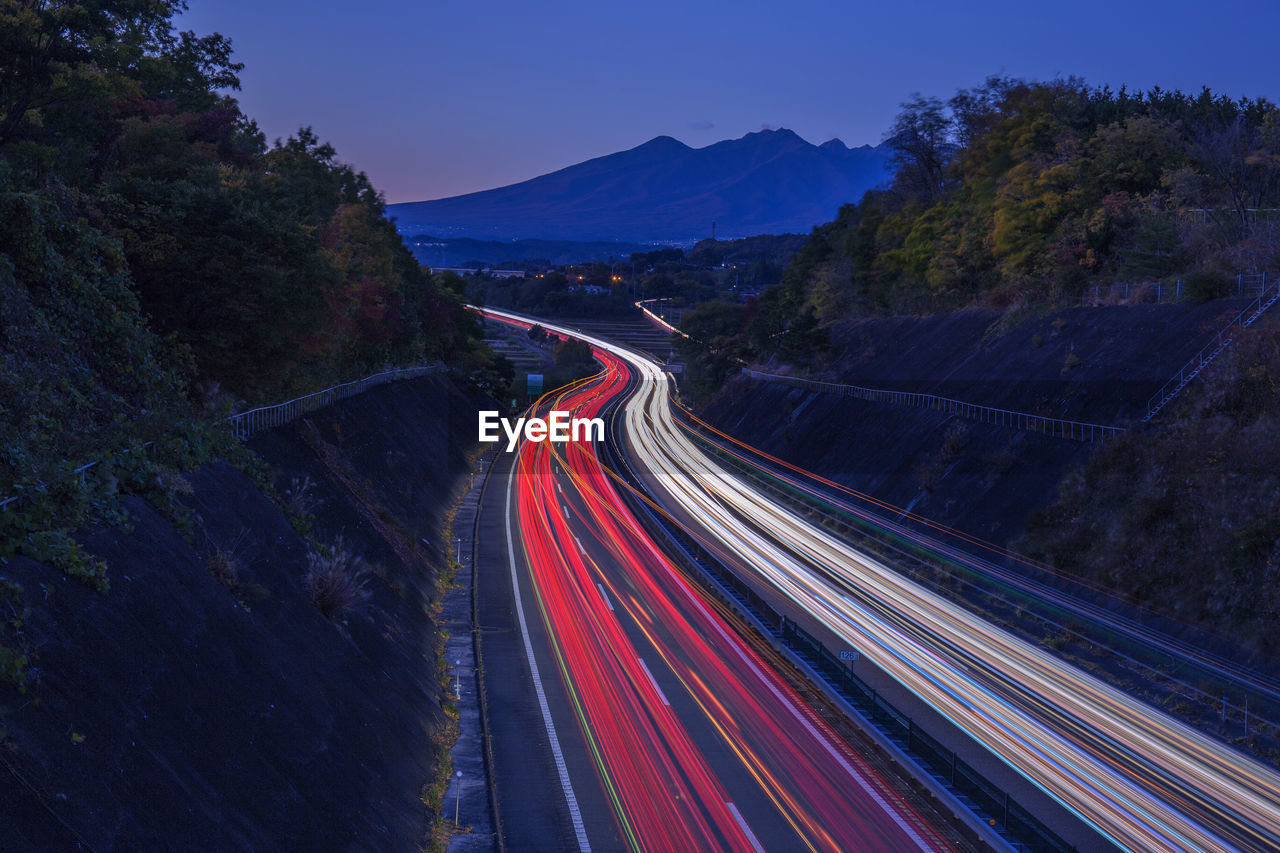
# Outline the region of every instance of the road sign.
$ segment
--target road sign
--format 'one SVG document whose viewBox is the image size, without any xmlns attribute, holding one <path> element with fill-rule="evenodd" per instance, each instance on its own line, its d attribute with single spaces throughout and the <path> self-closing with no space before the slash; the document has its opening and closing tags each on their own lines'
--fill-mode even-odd
<svg viewBox="0 0 1280 853">
<path fill-rule="evenodd" d="M 839 650 L 839 659 L 842 661 L 856 661 L 860 659 L 860 655 L 857 651 L 844 649 Z"/>
</svg>

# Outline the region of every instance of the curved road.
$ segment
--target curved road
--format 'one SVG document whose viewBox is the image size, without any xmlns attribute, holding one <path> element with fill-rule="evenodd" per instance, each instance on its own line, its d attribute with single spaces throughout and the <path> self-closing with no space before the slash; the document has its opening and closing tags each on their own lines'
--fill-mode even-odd
<svg viewBox="0 0 1280 853">
<path fill-rule="evenodd" d="M 602 340 L 544 323 L 549 331 L 581 337 L 598 350 L 625 361 L 641 380 L 625 406 L 625 426 L 633 465 L 643 468 L 664 506 L 736 556 L 738 569 L 846 642 L 1117 846 L 1134 850 L 1280 849 L 1280 776 L 1271 770 L 948 602 L 766 498 L 715 463 L 690 441 L 673 417 L 668 380 L 656 363 Z"/>
<path fill-rule="evenodd" d="M 621 501 L 591 444 L 523 443 L 504 494 L 512 587 L 518 591 L 524 650 L 540 680 L 538 710 L 564 797 L 567 835 L 579 849 L 684 850 L 952 850 L 951 834 L 935 831 L 812 711 L 700 595 L 650 539 Z M 609 352 L 596 351 L 604 373 L 555 395 L 552 407 L 590 418 L 634 389 L 633 368 Z"/>
</svg>

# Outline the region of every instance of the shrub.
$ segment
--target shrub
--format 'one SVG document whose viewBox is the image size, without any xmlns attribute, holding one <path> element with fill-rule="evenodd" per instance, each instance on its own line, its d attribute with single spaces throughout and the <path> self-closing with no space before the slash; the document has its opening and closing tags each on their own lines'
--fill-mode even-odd
<svg viewBox="0 0 1280 853">
<path fill-rule="evenodd" d="M 1184 280 L 1183 294 L 1190 300 L 1197 303 L 1225 297 L 1230 295 L 1230 281 L 1227 276 L 1215 271 L 1203 270 L 1189 274 Z"/>
<path fill-rule="evenodd" d="M 20 689 L 26 685 L 26 671 L 29 661 L 28 656 L 19 650 L 0 645 L 0 683 L 12 685 Z"/>
<path fill-rule="evenodd" d="M 945 433 L 941 452 L 942 460 L 947 461 L 952 460 L 960 456 L 967 444 L 971 426 L 961 421 L 956 421 L 948 426 Z"/>
<path fill-rule="evenodd" d="M 313 532 L 313 514 L 323 502 L 312 493 L 316 484 L 309 475 L 301 477 L 293 477 L 284 493 L 282 502 L 284 511 L 293 528 L 308 538 Z"/>
<path fill-rule="evenodd" d="M 314 551 L 308 556 L 309 567 L 304 581 L 311 603 L 329 619 L 335 619 L 342 615 L 356 611 L 370 596 L 365 584 L 370 571 L 364 560 L 348 548 L 342 537 L 338 537 L 332 547 L 323 551 Z"/>
<path fill-rule="evenodd" d="M 221 549 L 211 554 L 207 559 L 207 564 L 215 579 L 226 588 L 234 592 L 239 587 L 239 565 L 233 552 L 226 549 Z"/>
<path fill-rule="evenodd" d="M 248 533 L 247 528 L 242 528 L 239 534 L 228 546 L 216 548 L 210 552 L 206 558 L 206 564 L 215 578 L 221 584 L 235 595 L 241 591 L 239 573 L 241 566 L 241 546 Z"/>
</svg>

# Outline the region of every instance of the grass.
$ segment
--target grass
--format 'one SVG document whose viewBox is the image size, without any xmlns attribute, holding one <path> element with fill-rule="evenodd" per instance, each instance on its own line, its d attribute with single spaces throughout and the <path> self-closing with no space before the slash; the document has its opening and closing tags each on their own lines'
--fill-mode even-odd
<svg viewBox="0 0 1280 853">
<path fill-rule="evenodd" d="M 338 537 L 332 547 L 314 550 L 308 556 L 308 568 L 304 581 L 310 601 L 327 618 L 335 620 L 358 611 L 368 599 L 369 593 L 365 585 L 370 572 L 365 561 L 348 547 L 342 537 Z"/>
<path fill-rule="evenodd" d="M 308 474 L 301 477 L 293 477 L 280 502 L 286 516 L 295 530 L 304 536 L 310 535 L 313 529 L 313 514 L 323 502 L 312 493 L 316 484 Z"/>
<path fill-rule="evenodd" d="M 227 546 L 215 549 L 206 556 L 205 561 L 208 568 L 218 582 L 238 597 L 242 589 L 241 581 L 239 575 L 243 558 L 241 554 L 243 541 L 248 534 L 247 528 L 242 528 L 236 538 Z"/>
</svg>

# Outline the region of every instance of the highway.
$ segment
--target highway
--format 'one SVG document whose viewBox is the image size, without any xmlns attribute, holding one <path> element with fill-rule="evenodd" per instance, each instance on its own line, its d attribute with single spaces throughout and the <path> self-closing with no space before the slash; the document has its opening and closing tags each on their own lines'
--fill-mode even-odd
<svg viewBox="0 0 1280 853">
<path fill-rule="evenodd" d="M 580 735 L 595 771 L 595 779 L 569 778 L 567 762 L 561 767 L 562 781 L 578 803 L 599 791 L 615 817 L 617 836 L 591 841 L 584 821 L 574 828 L 579 848 L 599 849 L 615 837 L 631 850 L 942 850 L 954 846 L 872 771 L 725 622 L 651 540 L 620 499 L 591 444 L 524 443 L 508 485 L 509 516 L 520 533 L 510 539 L 533 597 L 526 607 L 545 632 L 551 666 L 559 677 L 576 727 L 550 724 L 559 739 Z M 600 377 L 567 389 L 548 401 L 555 408 L 589 418 L 624 397 L 633 371 L 615 355 L 596 353 L 606 368 Z"/>
<path fill-rule="evenodd" d="M 1181 638 L 1124 614 L 1137 612 L 1130 602 L 1118 601 L 1104 587 L 1061 573 L 1056 569 L 845 486 L 757 449 L 713 427 L 679 404 L 676 411 L 687 433 L 721 456 L 736 460 L 744 471 L 779 487 L 779 494 L 801 495 L 821 512 L 875 530 L 880 537 L 920 548 L 954 581 L 1016 608 L 1024 608 L 1060 631 L 1103 646 L 1156 681 L 1182 689 L 1216 705 L 1226 693 L 1249 695 L 1254 723 L 1269 723 L 1265 715 L 1280 703 L 1280 680 L 1204 647 L 1205 642 L 1231 649 L 1231 638 L 1203 634 L 1167 614 L 1156 614 L 1158 620 L 1201 639 L 1201 643 Z M 1026 574 L 976 555 L 986 552 L 1020 565 Z M 1036 578 L 1054 577 L 1067 590 L 1074 588 L 1092 595 L 1092 601 Z M 921 529 L 934 531 L 943 539 L 921 533 Z"/>
<path fill-rule="evenodd" d="M 934 594 L 764 496 L 711 459 L 687 435 L 673 415 L 669 381 L 657 363 L 607 342 L 544 322 L 549 331 L 580 336 L 600 352 L 624 362 L 640 381 L 624 406 L 625 429 L 632 466 L 643 470 L 661 505 L 735 557 L 736 568 L 831 632 L 1113 843 L 1130 850 L 1280 849 L 1280 777 L 1271 769 L 1128 696 L 1037 647 L 1016 638 Z"/>
</svg>

